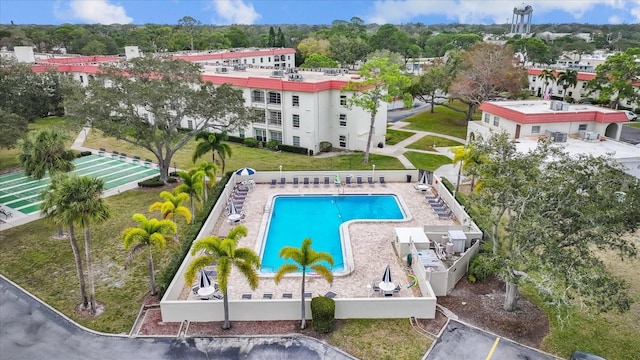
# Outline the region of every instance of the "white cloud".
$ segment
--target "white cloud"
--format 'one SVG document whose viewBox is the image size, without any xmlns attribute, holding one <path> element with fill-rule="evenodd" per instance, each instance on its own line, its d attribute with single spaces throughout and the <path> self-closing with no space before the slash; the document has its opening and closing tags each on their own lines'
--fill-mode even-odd
<svg viewBox="0 0 640 360">
<path fill-rule="evenodd" d="M 246 24 L 246 25 L 255 23 L 261 16 L 254 8 L 252 4 L 247 4 L 242 0 L 213 0 L 212 4 L 217 16 L 215 22 L 219 24 Z"/>
<path fill-rule="evenodd" d="M 106 24 L 127 24 L 132 22 L 133 18 L 127 16 L 123 6 L 111 4 L 109 0 L 71 0 L 66 2 L 58 1 L 54 2 L 54 14 L 58 19 L 65 20 L 80 20 L 80 22 Z"/>
<path fill-rule="evenodd" d="M 625 20 L 621 17 L 617 15 L 613 15 L 608 18 L 608 23 L 611 24 L 622 24 L 624 21 Z"/>
<path fill-rule="evenodd" d="M 547 14 L 546 18 L 553 18 L 553 12 L 563 12 L 569 14 L 578 22 L 585 13 L 591 10 L 598 5 L 604 5 L 611 9 L 619 9 L 625 14 L 631 2 L 627 0 L 533 0 L 523 2 L 510 0 L 438 0 L 426 1 L 404 0 L 376 0 L 369 15 L 364 17 L 368 22 L 381 24 L 390 23 L 396 24 L 410 22 L 421 16 L 428 16 L 439 15 L 443 17 L 442 23 L 454 21 L 469 24 L 482 24 L 511 22 L 514 7 L 524 3 L 533 7 L 533 17 L 534 23 L 537 14 Z M 640 17 L 640 0 L 634 0 L 638 7 L 630 11 L 636 18 Z"/>
</svg>

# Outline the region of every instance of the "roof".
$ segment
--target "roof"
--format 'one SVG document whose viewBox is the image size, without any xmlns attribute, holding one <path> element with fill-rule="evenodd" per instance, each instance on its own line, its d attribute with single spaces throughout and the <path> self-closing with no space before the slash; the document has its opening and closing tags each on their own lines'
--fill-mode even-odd
<svg viewBox="0 0 640 360">
<path fill-rule="evenodd" d="M 564 103 L 566 110 L 552 110 L 551 107 L 552 100 L 526 100 L 520 101 L 483 102 L 479 108 L 480 110 L 523 124 L 530 124 L 587 121 L 603 123 L 619 123 L 628 122 L 628 119 L 624 113 L 625 112 L 590 105 L 580 104 L 572 104 Z"/>
<path fill-rule="evenodd" d="M 292 48 L 271 48 L 269 49 L 237 49 L 217 51 L 211 51 L 202 53 L 184 54 L 175 54 L 171 57 L 175 59 L 180 59 L 193 62 L 196 61 L 215 60 L 236 59 L 251 57 L 275 55 L 295 55 L 296 50 Z"/>
<path fill-rule="evenodd" d="M 580 81 L 587 81 L 591 80 L 595 78 L 595 73 L 579 72 L 577 74 L 577 79 Z M 534 68 L 530 68 L 528 69 L 527 70 L 529 75 L 539 76 L 542 72 L 542 69 Z M 560 72 L 561 73 L 565 71 L 560 71 L 554 70 L 554 74 L 557 78 Z"/>
</svg>

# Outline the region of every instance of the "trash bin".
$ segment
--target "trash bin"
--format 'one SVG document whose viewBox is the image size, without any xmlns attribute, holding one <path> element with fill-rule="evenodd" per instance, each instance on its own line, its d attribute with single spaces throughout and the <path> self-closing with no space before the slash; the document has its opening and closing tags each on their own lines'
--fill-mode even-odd
<svg viewBox="0 0 640 360">
<path fill-rule="evenodd" d="M 406 182 L 409 183 L 411 182 L 412 177 L 413 176 L 409 174 L 407 175 L 406 176 Z"/>
</svg>

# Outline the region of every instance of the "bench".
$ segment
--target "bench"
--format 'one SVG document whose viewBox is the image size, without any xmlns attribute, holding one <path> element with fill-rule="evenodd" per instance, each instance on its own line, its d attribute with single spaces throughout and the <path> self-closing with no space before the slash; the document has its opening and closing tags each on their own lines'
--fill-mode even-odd
<svg viewBox="0 0 640 360">
<path fill-rule="evenodd" d="M 119 152 L 115 151 L 114 150 L 111 154 L 111 157 L 115 159 L 116 158 L 118 158 L 119 154 Z"/>
<path fill-rule="evenodd" d="M 125 161 L 127 157 L 127 154 L 125 153 L 121 153 L 119 156 L 119 160 Z"/>
<path fill-rule="evenodd" d="M 106 152 L 106 149 L 102 148 L 100 148 L 98 152 L 99 157 L 100 156 L 104 156 Z"/>
<path fill-rule="evenodd" d="M 133 156 L 132 163 L 134 164 L 138 164 L 141 160 L 142 159 L 138 156 Z"/>
<path fill-rule="evenodd" d="M 142 164 L 146 167 L 149 167 L 152 163 L 153 161 L 150 159 L 145 159 L 144 163 Z"/>
</svg>

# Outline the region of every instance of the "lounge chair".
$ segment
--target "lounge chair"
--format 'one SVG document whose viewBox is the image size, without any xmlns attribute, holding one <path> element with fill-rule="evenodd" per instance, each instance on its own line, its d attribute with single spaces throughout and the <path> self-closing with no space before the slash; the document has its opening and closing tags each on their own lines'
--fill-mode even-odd
<svg viewBox="0 0 640 360">
<path fill-rule="evenodd" d="M 319 185 L 319 178 L 315 177 L 313 181 L 313 185 L 315 186 Z"/>
<path fill-rule="evenodd" d="M 273 293 L 269 292 L 265 292 L 263 295 L 263 299 L 273 299 Z"/>
<path fill-rule="evenodd" d="M 286 180 L 283 176 L 283 178 L 280 178 L 279 186 L 280 184 L 280 186 L 284 186 L 286 184 Z"/>
<path fill-rule="evenodd" d="M 328 177 L 324 177 L 324 184 L 325 186 L 329 186 L 330 184 L 330 178 Z"/>
<path fill-rule="evenodd" d="M 154 162 L 150 159 L 145 159 L 144 163 L 142 164 L 146 167 L 152 166 L 150 165 Z"/>
<path fill-rule="evenodd" d="M 428 199 L 438 199 L 439 197 L 439 195 L 435 194 L 437 195 L 425 195 L 425 198 Z"/>
<path fill-rule="evenodd" d="M 308 177 L 304 177 L 303 180 L 303 185 L 308 186 L 309 184 L 309 179 Z"/>
<path fill-rule="evenodd" d="M 331 298 L 335 298 L 337 295 L 337 293 L 331 290 L 326 293 L 325 293 L 324 297 Z"/>
<path fill-rule="evenodd" d="M 378 292 L 382 291 L 381 290 L 379 286 L 379 283 L 375 281 L 372 281 L 371 288 L 372 286 L 373 291 Z"/>
<path fill-rule="evenodd" d="M 381 176 L 379 179 L 380 184 L 384 186 L 385 184 L 386 186 L 386 182 L 384 176 Z"/>
<path fill-rule="evenodd" d="M 352 185 L 351 184 L 351 177 L 349 176 L 348 175 L 345 179 L 345 184 L 348 186 Z"/>
<path fill-rule="evenodd" d="M 113 151 L 111 155 L 111 157 L 115 159 L 118 158 L 119 154 L 119 152 L 117 151 Z"/>
<path fill-rule="evenodd" d="M 125 161 L 127 157 L 127 154 L 125 153 L 121 153 L 119 156 L 119 160 Z"/>
<path fill-rule="evenodd" d="M 241 299 L 244 300 L 250 300 L 252 297 L 252 293 L 244 293 L 241 295 Z"/>
<path fill-rule="evenodd" d="M 430 207 L 435 210 L 440 209 L 449 209 L 449 208 L 446 203 L 429 203 Z"/>
<path fill-rule="evenodd" d="M 373 177 L 368 177 L 367 179 L 367 183 L 370 185 L 374 185 L 374 182 Z"/>
<path fill-rule="evenodd" d="M 403 284 L 399 283 L 396 285 L 396 289 L 395 287 L 393 291 L 394 294 L 398 294 L 400 292 L 402 285 Z"/>
<path fill-rule="evenodd" d="M 304 294 L 304 298 L 312 298 L 313 296 L 312 292 L 305 292 Z"/>
<path fill-rule="evenodd" d="M 359 175 L 356 179 L 356 181 L 357 185 L 361 186 L 363 184 L 362 179 L 361 175 L 360 177 Z"/>
<path fill-rule="evenodd" d="M 438 197 L 431 199 L 427 198 L 427 202 L 432 203 L 443 203 L 442 199 L 438 196 Z"/>
<path fill-rule="evenodd" d="M 194 284 L 191 288 L 191 290 L 192 294 L 198 296 L 199 284 Z"/>
<path fill-rule="evenodd" d="M 443 218 L 447 219 L 453 217 L 453 213 L 449 211 L 450 212 L 444 213 L 440 213 L 438 212 L 435 214 L 439 217 L 437 218 Z"/>
<path fill-rule="evenodd" d="M 271 186 L 276 186 L 277 182 L 277 181 L 276 179 L 272 179 L 271 182 Z"/>
<path fill-rule="evenodd" d="M 285 299 L 292 299 L 293 297 L 293 293 L 291 292 L 285 292 L 282 294 L 282 298 Z"/>
<path fill-rule="evenodd" d="M 106 149 L 102 148 L 100 148 L 98 152 L 99 157 L 100 156 L 104 156 L 106 152 Z"/>
<path fill-rule="evenodd" d="M 134 164 L 138 164 L 141 160 L 142 159 L 138 156 L 133 156 L 132 163 Z"/>
</svg>

